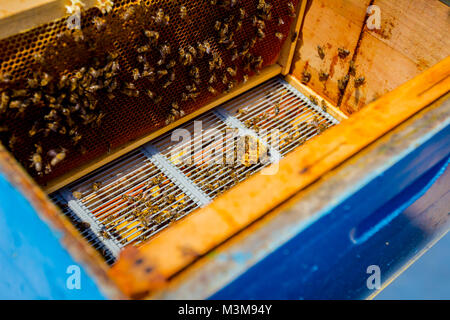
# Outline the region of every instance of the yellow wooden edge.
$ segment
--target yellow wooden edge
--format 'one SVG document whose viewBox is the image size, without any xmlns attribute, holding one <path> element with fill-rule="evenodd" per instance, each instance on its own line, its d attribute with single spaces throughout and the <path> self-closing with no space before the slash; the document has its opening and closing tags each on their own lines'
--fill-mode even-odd
<svg viewBox="0 0 450 320">
<path fill-rule="evenodd" d="M 307 86 L 301 83 L 296 77 L 291 75 L 287 75 L 285 78 L 287 82 L 293 86 L 295 88 L 306 96 L 308 97 L 313 96 L 318 100 L 319 104 L 320 104 L 322 100 L 326 102 L 327 108 L 327 112 L 340 121 L 341 121 L 348 118 L 348 116 L 346 115 L 331 103 L 330 101 L 323 97 Z"/>
<path fill-rule="evenodd" d="M 449 230 L 445 232 L 440 236 L 429 244 L 424 248 L 417 254 L 404 266 L 399 270 L 385 282 L 383 284 L 381 288 L 377 290 L 366 299 L 367 300 L 372 300 L 394 281 L 402 274 L 407 270 L 435 245 L 450 232 L 450 230 Z"/>
<path fill-rule="evenodd" d="M 278 62 L 282 67 L 282 75 L 287 75 L 290 71 L 291 66 L 300 33 L 300 29 L 302 25 L 304 19 L 306 8 L 307 0 L 301 0 L 297 6 L 297 15 L 296 22 L 292 24 L 291 29 L 285 44 L 282 49 L 280 55 Z"/>
<path fill-rule="evenodd" d="M 109 271 L 110 276 L 126 295 L 133 297 L 147 296 L 149 292 L 164 286 L 166 282 L 190 264 L 281 204 L 348 159 L 447 93 L 450 86 L 450 56 L 422 74 L 372 103 L 337 126 L 331 128 L 321 135 L 311 140 L 282 159 L 278 164 L 278 173 L 272 176 L 257 174 L 218 198 L 208 206 L 197 211 L 163 231 L 156 237 L 139 248 L 128 247 L 123 250 L 117 262 Z"/>
<path fill-rule="evenodd" d="M 131 151 L 167 132 L 188 121 L 219 105 L 224 103 L 237 96 L 280 74 L 281 72 L 281 66 L 276 64 L 262 69 L 261 73 L 250 78 L 248 82 L 237 87 L 229 93 L 220 95 L 216 99 L 194 112 L 165 127 L 151 133 L 137 140 L 131 142 L 115 150 L 110 153 L 96 159 L 48 183 L 49 184 L 43 188 L 49 194 L 84 176 L 89 173 Z"/>
<path fill-rule="evenodd" d="M 0 39 L 4 39 L 14 35 L 28 31 L 39 26 L 62 18 L 68 15 L 66 7 L 71 1 L 65 0 L 53 0 L 51 1 L 47 1 L 36 6 L 32 6 L 30 5 L 22 7 L 18 4 L 17 9 L 14 13 L 3 18 L 0 17 Z M 97 1 L 95 0 L 85 0 L 82 1 L 85 5 L 82 10 L 86 10 L 95 6 Z"/>
</svg>

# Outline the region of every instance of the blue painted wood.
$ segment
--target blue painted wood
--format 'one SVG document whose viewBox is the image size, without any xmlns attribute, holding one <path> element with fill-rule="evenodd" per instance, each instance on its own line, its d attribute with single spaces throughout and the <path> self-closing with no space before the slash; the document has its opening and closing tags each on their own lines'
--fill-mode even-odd
<svg viewBox="0 0 450 320">
<path fill-rule="evenodd" d="M 66 273 L 68 267 L 72 265 L 78 265 L 59 242 L 60 235 L 43 222 L 21 193 L 15 189 L 0 172 L 0 299 L 104 299 L 97 286 L 84 269 L 80 265 L 80 289 L 70 290 L 66 285 L 66 281 L 71 274 Z"/>
<path fill-rule="evenodd" d="M 211 297 L 211 299 L 352 299 L 365 298 L 373 292 L 367 288 L 367 267 L 373 265 L 379 266 L 382 274 L 381 280 L 385 281 L 416 253 L 442 233 L 444 228 L 448 227 L 449 215 L 441 216 L 434 216 L 428 210 L 425 217 L 418 213 L 412 214 L 408 209 L 442 173 L 450 158 L 450 125 L 430 137 L 423 137 L 422 144 L 411 146 L 411 152 L 392 161 L 385 171 L 379 172 L 362 188 L 356 191 L 328 212 L 322 213 L 307 225 L 303 221 L 299 221 L 298 234 Z"/>
</svg>

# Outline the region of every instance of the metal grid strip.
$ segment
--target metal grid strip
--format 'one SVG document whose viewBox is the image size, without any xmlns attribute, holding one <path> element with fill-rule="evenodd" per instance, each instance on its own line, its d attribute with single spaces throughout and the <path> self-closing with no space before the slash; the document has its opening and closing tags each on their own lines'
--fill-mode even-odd
<svg viewBox="0 0 450 320">
<path fill-rule="evenodd" d="M 205 194 L 203 192 L 200 188 L 182 173 L 171 161 L 161 154 L 159 150 L 154 147 L 150 144 L 146 144 L 143 148 L 152 162 L 163 172 L 170 177 L 172 181 L 176 182 L 182 190 L 186 192 L 197 204 L 200 207 L 206 206 L 208 204 L 213 200 Z"/>
<path fill-rule="evenodd" d="M 338 123 L 338 121 L 280 78 L 274 78 L 254 89 L 179 127 L 191 138 L 181 142 L 172 136 L 176 129 L 171 131 L 138 149 L 102 168 L 60 191 L 56 196 L 60 205 L 62 200 L 66 205 L 65 212 L 77 226 L 86 221 L 91 227 L 81 232 L 86 237 L 94 247 L 109 254 L 108 259 L 117 255 L 120 248 L 129 245 L 139 245 L 169 226 L 171 222 L 182 218 L 196 209 L 206 205 L 219 195 L 280 158 L 301 144 L 319 134 L 325 129 Z M 269 162 L 245 163 L 246 155 L 235 152 L 237 139 L 241 137 L 252 137 L 258 144 L 258 153 L 269 155 Z M 222 162 L 229 154 L 234 159 L 232 164 Z M 144 213 L 147 220 L 143 221 L 141 214 Z M 202 129 L 195 127 L 201 122 Z M 78 193 L 75 200 L 74 193 Z"/>
</svg>

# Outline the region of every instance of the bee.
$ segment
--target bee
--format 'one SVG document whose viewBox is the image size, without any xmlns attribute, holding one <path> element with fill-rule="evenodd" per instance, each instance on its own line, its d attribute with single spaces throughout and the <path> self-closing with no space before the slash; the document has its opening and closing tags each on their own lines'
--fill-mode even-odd
<svg viewBox="0 0 450 320">
<path fill-rule="evenodd" d="M 78 191 L 74 191 L 72 194 L 72 195 L 75 199 L 79 200 L 83 197 L 82 193 Z"/>
<path fill-rule="evenodd" d="M 99 191 L 102 186 L 101 182 L 96 182 L 92 184 L 92 190 L 95 192 Z"/>
<path fill-rule="evenodd" d="M 98 31 L 103 31 L 106 27 L 106 20 L 99 17 L 94 17 L 92 21 L 92 22 L 97 30 Z"/>
<path fill-rule="evenodd" d="M 218 94 L 217 90 L 212 87 L 213 86 L 208 86 L 208 90 L 211 94 L 216 95 Z"/>
<path fill-rule="evenodd" d="M 27 78 L 27 84 L 28 88 L 33 89 L 37 88 L 39 86 L 39 82 L 38 80 L 33 78 L 29 78 L 28 80 Z"/>
<path fill-rule="evenodd" d="M 249 45 L 249 49 L 253 48 L 256 44 L 257 40 L 257 37 L 255 37 L 251 39 Z"/>
<path fill-rule="evenodd" d="M 322 100 L 321 103 L 322 110 L 326 113 L 327 113 L 327 110 L 328 108 L 326 103 L 325 100 Z"/>
<path fill-rule="evenodd" d="M 14 150 L 16 144 L 18 140 L 17 136 L 13 134 L 10 138 L 8 144 L 10 150 Z"/>
<path fill-rule="evenodd" d="M 185 6 L 181 6 L 180 9 L 180 15 L 181 19 L 186 19 L 188 15 L 188 12 L 186 7 Z"/>
<path fill-rule="evenodd" d="M 311 78 L 311 73 L 306 70 L 305 69 L 302 73 L 302 77 L 301 82 L 304 84 L 306 84 L 310 82 Z"/>
<path fill-rule="evenodd" d="M 236 27 L 235 32 L 239 32 L 242 28 L 243 24 L 242 21 L 238 21 L 236 24 Z"/>
<path fill-rule="evenodd" d="M 91 227 L 89 223 L 84 221 L 79 221 L 81 222 L 76 223 L 76 227 L 82 232 L 89 229 Z"/>
<path fill-rule="evenodd" d="M 165 11 L 161 8 L 157 10 L 156 17 L 153 17 L 156 24 L 163 25 L 168 25 L 170 21 L 170 17 L 163 12 Z"/>
<path fill-rule="evenodd" d="M 226 70 L 231 77 L 235 77 L 237 73 L 237 68 L 235 65 L 234 68 L 230 67 L 229 66 Z"/>
<path fill-rule="evenodd" d="M 38 175 L 42 175 L 43 164 L 42 163 L 42 157 L 40 153 L 36 152 L 30 158 L 31 163 L 30 167 L 33 167 L 34 169 L 38 174 Z"/>
<path fill-rule="evenodd" d="M 11 82 L 12 78 L 12 75 L 9 73 L 3 73 L 1 74 L 0 75 L 0 82 L 6 84 L 10 82 Z"/>
<path fill-rule="evenodd" d="M 13 90 L 12 89 L 11 98 L 22 97 L 26 96 L 27 94 L 27 90 L 23 89 L 19 89 L 21 90 Z"/>
<path fill-rule="evenodd" d="M 168 74 L 168 71 L 166 70 L 158 70 L 157 73 L 159 79 L 160 79 Z"/>
<path fill-rule="evenodd" d="M 338 87 L 342 94 L 344 92 L 347 86 L 349 79 L 349 75 L 347 75 L 341 79 L 338 80 Z"/>
<path fill-rule="evenodd" d="M 159 32 L 150 30 L 145 30 L 144 33 L 146 37 L 148 37 L 152 45 L 158 44 L 157 43 L 158 41 L 160 36 Z"/>
<path fill-rule="evenodd" d="M 282 18 L 278 18 L 278 23 L 277 21 L 279 27 L 280 26 L 281 26 L 285 24 L 284 20 Z"/>
<path fill-rule="evenodd" d="M 244 74 L 243 77 L 243 83 L 247 83 L 248 82 L 249 76 L 246 74 Z"/>
<path fill-rule="evenodd" d="M 132 70 L 132 74 L 134 81 L 137 81 L 141 76 L 139 70 L 136 68 Z"/>
<path fill-rule="evenodd" d="M 54 167 L 64 160 L 66 158 L 67 152 L 68 151 L 63 148 L 59 148 L 61 149 L 57 151 L 52 149 L 48 153 L 48 155 L 52 158 L 50 163 L 52 167 Z"/>
<path fill-rule="evenodd" d="M 296 16 L 296 12 L 294 4 L 292 2 L 288 2 L 287 4 L 289 12 L 289 16 L 292 18 L 295 18 Z"/>
<path fill-rule="evenodd" d="M 309 96 L 311 103 L 313 103 L 314 105 L 318 105 L 318 102 L 316 97 L 311 95 L 310 94 L 310 98 Z"/>
<path fill-rule="evenodd" d="M 188 66 L 193 64 L 193 61 L 194 59 L 191 53 L 185 53 L 183 57 L 181 59 L 183 65 Z"/>
<path fill-rule="evenodd" d="M 209 49 L 203 44 L 205 43 L 198 43 L 197 46 L 198 50 L 199 58 L 203 58 L 205 53 L 207 53 L 208 50 L 210 50 L 210 46 Z M 209 43 L 208 44 L 209 46 Z"/>
<path fill-rule="evenodd" d="M 215 30 L 219 32 L 221 29 L 222 23 L 220 21 L 216 21 L 214 26 Z"/>
<path fill-rule="evenodd" d="M 163 84 L 162 88 L 163 87 L 165 89 L 167 89 L 173 82 L 174 81 L 168 80 Z"/>
<path fill-rule="evenodd" d="M 175 67 L 176 66 L 176 62 L 175 60 L 171 60 L 166 66 L 167 69 L 171 69 Z"/>
<path fill-rule="evenodd" d="M 137 50 L 138 53 L 144 53 L 149 51 L 150 50 L 150 46 L 146 45 L 139 47 Z"/>
<path fill-rule="evenodd" d="M 215 74 L 213 73 L 210 77 L 208 82 L 209 84 L 213 84 L 217 82 L 217 78 Z"/>
<path fill-rule="evenodd" d="M 322 82 L 326 82 L 328 79 L 329 78 L 329 74 L 323 71 L 320 71 L 319 76 L 319 80 Z"/>
<path fill-rule="evenodd" d="M 100 236 L 104 238 L 105 239 L 111 239 L 111 237 L 105 227 L 102 227 L 99 232 Z"/>
<path fill-rule="evenodd" d="M 284 38 L 284 35 L 280 32 L 276 32 L 275 35 L 281 42 Z"/>
<path fill-rule="evenodd" d="M 131 20 L 129 19 L 134 15 L 136 10 L 135 6 L 131 6 L 123 13 L 122 18 L 125 21 Z"/>
<path fill-rule="evenodd" d="M 165 122 L 166 125 L 168 125 L 174 122 L 175 120 L 175 116 L 173 114 L 169 114 Z"/>
<path fill-rule="evenodd" d="M 193 78 L 198 79 L 200 78 L 200 72 L 198 67 L 194 66 L 190 71 L 190 74 Z"/>
<path fill-rule="evenodd" d="M 238 108 L 237 115 L 241 116 L 242 115 L 246 115 L 248 114 L 248 110 L 243 108 L 240 108 L 239 110 Z"/>
<path fill-rule="evenodd" d="M 0 113 L 5 113 L 9 106 L 10 99 L 9 95 L 5 92 L 2 92 L 0 102 Z"/>
<path fill-rule="evenodd" d="M 354 80 L 354 84 L 355 88 L 357 88 L 363 85 L 364 85 L 365 81 L 365 77 L 361 76 L 362 77 L 359 77 Z"/>
<path fill-rule="evenodd" d="M 102 121 L 105 116 L 106 115 L 102 112 L 101 112 L 96 116 L 95 123 L 98 127 L 100 126 Z"/>
<path fill-rule="evenodd" d="M 317 46 L 317 48 L 318 54 L 321 60 L 323 60 L 325 58 L 325 54 L 324 50 L 322 46 Z"/>
<path fill-rule="evenodd" d="M 357 75 L 356 74 L 356 67 L 354 61 L 352 61 L 354 60 L 350 61 L 349 66 L 349 74 L 353 76 Z"/>
<path fill-rule="evenodd" d="M 247 16 L 246 10 L 243 8 L 239 8 L 239 18 L 240 20 L 244 20 Z"/>
<path fill-rule="evenodd" d="M 171 48 L 169 44 L 166 43 L 164 44 L 160 47 L 160 53 L 162 57 L 165 57 L 171 53 Z"/>
<path fill-rule="evenodd" d="M 222 83 L 225 85 L 227 85 L 229 82 L 228 78 L 226 74 L 224 74 L 222 78 Z"/>
<path fill-rule="evenodd" d="M 52 171 L 51 165 L 48 163 L 47 163 L 44 168 L 44 174 L 47 175 L 51 173 Z"/>
<path fill-rule="evenodd" d="M 72 140 L 75 146 L 76 145 L 77 145 L 82 138 L 82 135 L 76 134 L 72 137 Z"/>
<path fill-rule="evenodd" d="M 231 60 L 234 62 L 235 61 L 238 59 L 239 59 L 239 53 L 237 49 L 234 49 L 233 52 Z"/>
<path fill-rule="evenodd" d="M 40 80 L 40 85 L 41 87 L 45 87 L 49 84 L 51 80 L 51 76 L 47 73 L 44 72 L 42 75 L 41 82 Z"/>
<path fill-rule="evenodd" d="M 277 103 L 274 109 L 275 116 L 278 116 L 280 112 L 280 105 L 278 104 Z"/>
<path fill-rule="evenodd" d="M 347 58 L 350 54 L 350 51 L 343 48 L 338 48 L 338 54 L 339 58 L 343 59 Z"/>
</svg>

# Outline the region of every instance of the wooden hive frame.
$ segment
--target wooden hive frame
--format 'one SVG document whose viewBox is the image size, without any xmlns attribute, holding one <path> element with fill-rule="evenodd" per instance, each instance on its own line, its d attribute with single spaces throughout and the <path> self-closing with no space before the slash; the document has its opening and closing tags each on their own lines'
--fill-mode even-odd
<svg viewBox="0 0 450 320">
<path fill-rule="evenodd" d="M 312 6 L 303 0 L 298 8 L 299 18 L 292 31 L 296 40 L 284 48 L 278 64 L 268 68 L 247 84 L 209 104 L 199 111 L 172 125 L 130 144 L 99 161 L 97 166 L 89 166 L 52 184 L 46 191 L 53 191 L 182 123 L 279 74 L 287 75 L 288 82 L 307 95 L 314 95 L 326 101 L 332 114 L 344 122 L 329 130 L 280 161 L 279 173 L 274 176 L 257 175 L 226 193 L 209 206 L 180 221 L 143 247 L 125 249 L 116 265 L 109 269 L 102 263 L 98 254 L 81 239 L 73 226 L 62 218 L 58 211 L 46 198 L 44 193 L 17 164 L 5 150 L 1 151 L 0 163 L 10 180 L 25 194 L 43 218 L 63 232 L 65 241 L 71 252 L 82 260 L 96 276 L 113 297 L 146 297 L 177 279 L 177 275 L 188 266 L 201 260 L 211 250 L 223 245 L 226 241 L 303 191 L 311 187 L 320 177 L 334 169 L 365 148 L 447 94 L 450 86 L 450 58 L 445 50 L 433 59 L 440 62 L 432 67 L 416 64 L 416 70 L 408 69 L 408 77 L 417 76 L 399 87 L 398 82 L 404 82 L 405 75 L 398 75 L 390 85 L 397 88 L 364 107 L 361 111 L 347 118 L 355 109 L 343 106 L 345 113 L 336 108 L 345 97 L 354 95 L 355 90 L 352 86 L 339 98 L 334 87 L 335 94 L 323 90 L 316 82 L 306 85 L 300 83 L 301 73 L 304 69 L 305 61 L 297 58 L 290 67 L 294 54 L 301 54 L 306 48 L 300 44 L 296 51 L 297 36 L 303 36 L 304 43 L 307 27 L 303 19 L 308 8 L 313 17 L 319 1 L 313 1 Z M 354 43 L 352 60 L 364 59 L 358 52 L 374 35 L 365 29 L 366 14 L 359 10 L 361 27 Z M 47 1 L 42 5 L 25 11 L 21 8 L 16 9 L 18 13 L 0 21 L 0 30 L 4 30 L 6 21 L 18 21 L 49 6 L 61 11 L 61 1 Z M 335 81 L 347 71 L 343 65 L 331 81 Z M 384 43 L 385 39 L 381 36 L 374 41 Z M 16 23 L 14 28 L 20 28 L 24 24 Z M 437 102 L 439 107 L 446 99 Z M 136 265 L 136 260 L 145 262 Z M 381 6 L 388 4 L 378 1 Z M 279 190 L 275 194 L 270 190 Z M 367 1 L 369 6 L 374 1 Z M 443 48 L 436 48 L 436 53 Z M 27 28 L 34 26 L 28 23 Z M 333 15 L 335 11 L 327 13 Z M 262 184 L 265 188 L 259 189 Z"/>
</svg>

